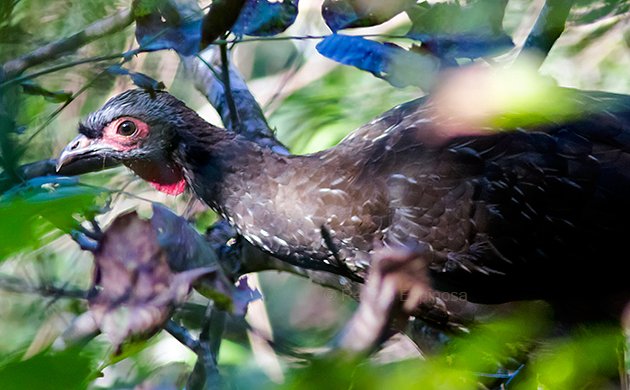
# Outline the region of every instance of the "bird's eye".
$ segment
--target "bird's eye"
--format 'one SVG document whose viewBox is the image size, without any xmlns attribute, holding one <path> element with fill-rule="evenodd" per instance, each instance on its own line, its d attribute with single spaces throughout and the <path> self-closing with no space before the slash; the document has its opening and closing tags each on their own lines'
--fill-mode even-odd
<svg viewBox="0 0 630 390">
<path fill-rule="evenodd" d="M 134 122 L 129 120 L 126 120 L 119 124 L 117 129 L 117 133 L 124 136 L 129 136 L 133 135 L 136 131 L 137 128 L 135 123 Z"/>
</svg>

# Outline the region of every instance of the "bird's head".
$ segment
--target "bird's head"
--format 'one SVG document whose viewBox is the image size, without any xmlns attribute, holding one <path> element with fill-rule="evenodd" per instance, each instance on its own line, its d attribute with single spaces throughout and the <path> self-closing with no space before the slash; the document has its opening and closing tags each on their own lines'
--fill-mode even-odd
<svg viewBox="0 0 630 390">
<path fill-rule="evenodd" d="M 99 110 L 89 115 L 85 121 L 79 125 L 79 135 L 66 146 L 58 158 L 57 171 L 64 172 L 80 172 L 93 171 L 121 163 L 129 167 L 159 190 L 171 194 L 178 194 L 184 191 L 186 184 L 181 167 L 173 156 L 180 142 L 180 135 L 193 127 L 207 123 L 182 102 L 166 92 L 157 92 L 149 93 L 142 90 L 129 90 L 111 99 Z"/>
</svg>

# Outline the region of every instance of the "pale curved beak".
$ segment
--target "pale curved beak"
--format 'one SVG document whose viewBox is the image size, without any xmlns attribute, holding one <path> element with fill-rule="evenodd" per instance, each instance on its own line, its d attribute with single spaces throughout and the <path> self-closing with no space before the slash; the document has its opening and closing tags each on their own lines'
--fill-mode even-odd
<svg viewBox="0 0 630 390">
<path fill-rule="evenodd" d="M 118 165 L 119 163 L 115 158 L 113 154 L 114 150 L 110 146 L 101 144 L 99 139 L 91 139 L 82 134 L 80 134 L 69 143 L 63 150 L 57 159 L 56 172 L 66 175 L 75 175 L 97 171 Z"/>
</svg>

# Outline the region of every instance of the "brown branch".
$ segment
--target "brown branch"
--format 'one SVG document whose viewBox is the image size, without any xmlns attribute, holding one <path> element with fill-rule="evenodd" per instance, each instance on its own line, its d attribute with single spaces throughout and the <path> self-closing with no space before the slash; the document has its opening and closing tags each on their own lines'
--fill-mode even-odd
<svg viewBox="0 0 630 390">
<path fill-rule="evenodd" d="M 519 56 L 521 58 L 525 55 L 533 53 L 539 56 L 537 60 L 540 66 L 556 41 L 565 29 L 565 24 L 574 0 L 547 0 L 544 5 L 529 35 Z"/>
<path fill-rule="evenodd" d="M 220 388 L 222 381 L 217 366 L 216 357 L 213 353 L 212 348 L 208 340 L 196 339 L 191 335 L 187 329 L 179 325 L 170 319 L 164 326 L 165 330 L 181 343 L 197 354 L 197 361 L 188 381 L 188 387 L 192 389 L 203 389 Z"/>
<path fill-rule="evenodd" d="M 221 117 L 225 127 L 241 134 L 262 146 L 268 147 L 280 154 L 289 154 L 288 149 L 275 138 L 260 107 L 249 90 L 243 78 L 235 67 L 230 62 L 229 67 L 230 88 L 240 126 L 233 122 L 227 102 L 224 84 L 219 73 L 214 70 L 221 68 L 221 59 L 219 47 L 213 45 L 194 57 L 180 57 L 184 67 L 193 81 L 195 86 L 208 100 L 216 109 Z"/>
<path fill-rule="evenodd" d="M 232 95 L 232 91 L 230 79 L 230 68 L 229 70 L 230 63 L 228 57 L 228 51 L 227 44 L 220 45 L 221 69 L 222 82 L 224 86 L 225 96 L 229 112 L 229 117 L 233 127 L 239 132 L 241 132 L 241 126 L 239 118 L 238 113 L 234 99 Z"/>
<path fill-rule="evenodd" d="M 2 67 L 7 79 L 17 76 L 29 68 L 58 58 L 64 54 L 75 50 L 101 37 L 120 31 L 132 23 L 134 19 L 131 9 L 124 9 L 109 17 L 95 22 L 87 27 L 82 31 L 68 37 L 52 42 L 18 58 L 6 62 Z"/>
</svg>

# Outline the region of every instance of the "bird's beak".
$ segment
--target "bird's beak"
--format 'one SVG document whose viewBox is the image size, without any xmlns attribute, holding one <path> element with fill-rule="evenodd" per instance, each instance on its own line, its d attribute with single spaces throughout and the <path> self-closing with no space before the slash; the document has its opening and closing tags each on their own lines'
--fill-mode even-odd
<svg viewBox="0 0 630 390">
<path fill-rule="evenodd" d="M 115 151 L 110 146 L 102 144 L 99 139 L 91 139 L 82 134 L 80 134 L 67 145 L 61 153 L 57 160 L 56 169 L 57 172 L 65 175 L 74 175 L 96 171 L 111 167 L 120 164 L 114 157 L 113 152 Z"/>
</svg>

